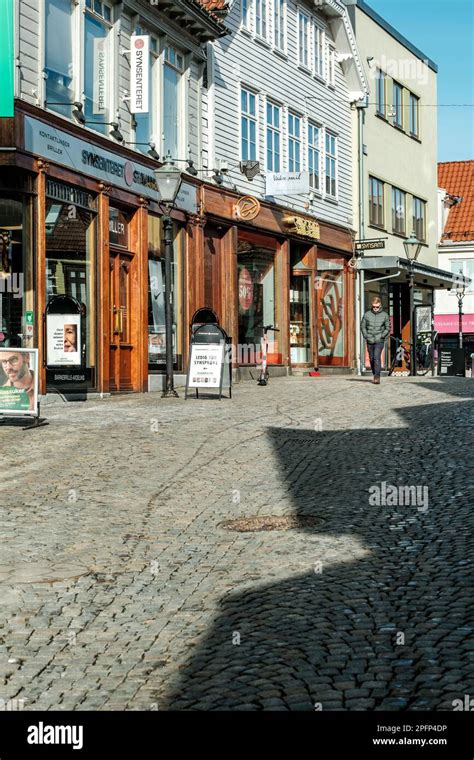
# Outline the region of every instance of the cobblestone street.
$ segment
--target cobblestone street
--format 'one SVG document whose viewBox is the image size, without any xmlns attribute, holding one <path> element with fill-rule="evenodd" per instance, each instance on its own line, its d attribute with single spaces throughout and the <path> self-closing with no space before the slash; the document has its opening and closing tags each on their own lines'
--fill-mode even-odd
<svg viewBox="0 0 474 760">
<path fill-rule="evenodd" d="M 2 603 L 0 638 L 1 700 L 24 700 L 24 709 L 130 710 L 207 709 L 268 710 L 400 710 L 453 709 L 453 701 L 473 692 L 474 619 L 472 557 L 474 382 L 460 378 L 383 378 L 379 388 L 363 377 L 275 378 L 266 389 L 249 382 L 235 387 L 233 400 L 162 400 L 158 394 L 134 395 L 66 404 L 59 400 L 41 409 L 50 426 L 27 432 L 16 426 L 0 427 L 2 462 L 0 589 Z M 224 520 L 261 515 L 296 516 L 290 529 L 239 533 L 225 528 Z M 383 492 L 383 485 L 416 486 L 421 500 L 411 504 L 374 503 L 371 494 Z M 322 519 L 312 527 L 306 516 Z"/>
</svg>

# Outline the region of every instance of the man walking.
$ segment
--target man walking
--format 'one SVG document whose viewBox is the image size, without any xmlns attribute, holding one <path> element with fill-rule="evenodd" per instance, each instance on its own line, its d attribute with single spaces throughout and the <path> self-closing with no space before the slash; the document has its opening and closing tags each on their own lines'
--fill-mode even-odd
<svg viewBox="0 0 474 760">
<path fill-rule="evenodd" d="M 367 344 L 373 378 L 372 382 L 375 384 L 380 384 L 381 360 L 381 355 L 384 345 L 385 340 L 390 332 L 390 322 L 388 313 L 383 310 L 380 297 L 374 296 L 372 299 L 372 304 L 371 309 L 364 314 L 361 324 L 361 330 Z"/>
</svg>

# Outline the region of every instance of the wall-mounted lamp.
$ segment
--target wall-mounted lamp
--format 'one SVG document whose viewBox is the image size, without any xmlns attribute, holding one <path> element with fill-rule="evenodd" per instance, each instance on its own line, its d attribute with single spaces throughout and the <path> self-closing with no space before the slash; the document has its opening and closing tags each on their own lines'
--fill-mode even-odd
<svg viewBox="0 0 474 760">
<path fill-rule="evenodd" d="M 90 124 L 95 125 L 108 125 L 112 127 L 109 133 L 111 137 L 115 139 L 119 142 L 125 142 L 122 134 L 120 131 L 118 122 L 108 122 L 88 121 L 84 120 L 83 124 L 88 125 Z"/>
</svg>

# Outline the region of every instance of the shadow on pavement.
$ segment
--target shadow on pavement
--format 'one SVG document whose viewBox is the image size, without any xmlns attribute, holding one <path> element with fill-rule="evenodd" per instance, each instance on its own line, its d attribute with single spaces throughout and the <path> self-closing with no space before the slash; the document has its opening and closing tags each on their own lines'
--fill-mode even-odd
<svg viewBox="0 0 474 760">
<path fill-rule="evenodd" d="M 326 522 L 310 535 L 355 540 L 369 553 L 356 562 L 342 540 L 340 557 L 317 572 L 309 566 L 307 573 L 225 596 L 211 630 L 182 668 L 180 680 L 168 698 L 168 709 L 316 709 L 389 709 L 452 709 L 452 699 L 461 698 L 473 688 L 469 657 L 473 631 L 472 568 L 473 543 L 469 528 L 473 501 L 472 459 L 473 443 L 472 406 L 458 402 L 398 409 L 404 428 L 315 432 L 307 430 L 272 428 L 268 430 L 282 478 L 286 480 L 289 514 L 322 516 Z M 369 505 L 369 488 L 384 481 L 390 485 L 428 487 L 428 505 Z M 234 644 L 236 631 L 240 634 L 240 644 Z M 315 543 L 314 563 L 319 560 Z"/>
</svg>

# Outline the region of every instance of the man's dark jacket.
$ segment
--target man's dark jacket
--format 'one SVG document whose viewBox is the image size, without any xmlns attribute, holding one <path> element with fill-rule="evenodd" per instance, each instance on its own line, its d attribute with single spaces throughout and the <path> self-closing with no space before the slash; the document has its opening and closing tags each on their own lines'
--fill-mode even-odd
<svg viewBox="0 0 474 760">
<path fill-rule="evenodd" d="M 389 315 L 383 310 L 375 312 L 371 309 L 365 313 L 361 323 L 361 331 L 368 344 L 382 343 L 390 333 L 390 324 Z"/>
</svg>

